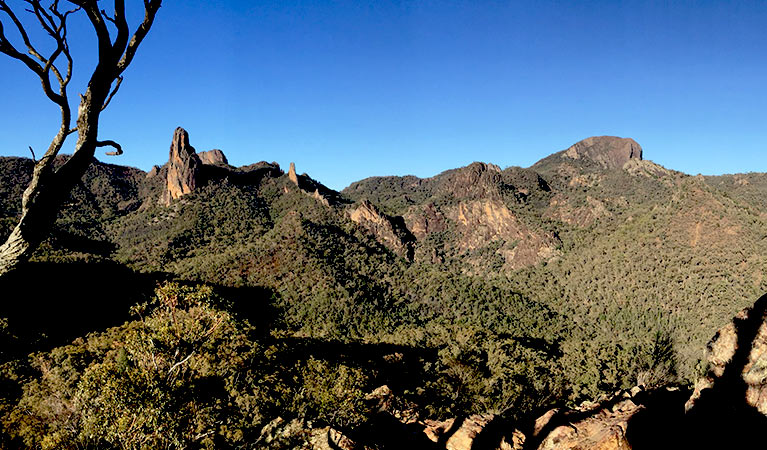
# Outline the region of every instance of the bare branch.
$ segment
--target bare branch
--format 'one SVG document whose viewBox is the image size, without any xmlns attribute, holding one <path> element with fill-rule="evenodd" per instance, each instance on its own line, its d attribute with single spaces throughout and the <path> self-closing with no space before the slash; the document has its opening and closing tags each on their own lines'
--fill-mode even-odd
<svg viewBox="0 0 767 450">
<path fill-rule="evenodd" d="M 44 59 L 32 44 L 27 32 L 26 31 L 18 18 L 9 6 L 5 0 L 0 0 L 0 8 L 11 20 L 21 36 L 23 41 L 29 52 L 31 54 L 37 58 L 43 63 Z M 0 27 L 0 34 L 2 34 L 2 30 Z M 5 36 L 1 38 L 6 41 Z"/>
<path fill-rule="evenodd" d="M 77 7 L 71 10 L 69 10 L 63 13 L 59 12 L 57 6 L 59 1 L 57 0 L 51 5 L 51 12 L 56 15 L 60 22 L 60 31 L 59 35 L 64 46 L 63 54 L 67 60 L 67 70 L 62 85 L 62 90 L 64 90 L 71 80 L 73 69 L 73 60 L 70 53 L 67 38 L 67 23 L 66 23 L 68 16 L 79 11 L 81 7 Z"/>
<path fill-rule="evenodd" d="M 130 31 L 128 25 L 125 13 L 125 0 L 114 0 L 115 9 L 114 14 L 115 19 L 114 23 L 117 28 L 118 33 L 113 45 L 113 50 L 118 57 L 122 57 L 128 43 L 128 39 L 130 35 Z"/>
<path fill-rule="evenodd" d="M 125 52 L 117 66 L 119 76 L 130 64 L 138 48 L 152 26 L 155 16 L 162 4 L 162 0 L 144 0 L 145 10 L 145 16 L 143 21 L 133 35 L 127 47 Z"/>
<path fill-rule="evenodd" d="M 116 83 L 113 89 L 105 101 L 105 102 L 101 109 L 102 111 L 106 109 L 114 96 L 117 92 L 123 80 L 123 76 L 119 76 L 116 81 Z"/>
<path fill-rule="evenodd" d="M 120 145 L 114 141 L 110 140 L 103 141 L 98 141 L 95 146 L 96 148 L 103 147 L 108 147 L 106 146 L 112 147 L 117 150 L 113 152 L 106 152 L 105 154 L 109 156 L 118 156 L 123 154 L 123 151 Z"/>
<path fill-rule="evenodd" d="M 99 65 L 96 70 L 97 73 L 102 64 L 109 64 L 112 45 L 108 29 L 104 19 L 100 12 L 96 1 L 88 0 L 70 0 L 70 2 L 82 8 L 86 13 L 96 33 L 97 37 L 99 53 Z"/>
<path fill-rule="evenodd" d="M 103 9 L 101 10 L 100 11 L 101 15 L 108 21 L 114 24 L 116 24 L 116 20 L 108 15 L 104 9 Z"/>
<path fill-rule="evenodd" d="M 193 350 L 190 354 L 180 361 L 176 362 L 173 366 L 171 366 L 167 374 L 169 378 L 171 374 L 176 368 L 177 368 L 187 362 L 195 353 Z"/>
<path fill-rule="evenodd" d="M 30 146 L 28 147 L 32 155 L 32 159 L 35 164 L 37 163 L 35 153 L 32 147 Z"/>
<path fill-rule="evenodd" d="M 65 95 L 55 93 L 52 89 L 50 79 L 48 75 L 54 60 L 63 52 L 61 42 L 58 42 L 57 48 L 51 57 L 47 59 L 42 56 L 35 48 L 32 44 L 26 31 L 16 15 L 7 4 L 6 0 L 0 0 L 0 11 L 4 12 L 14 24 L 19 32 L 30 54 L 34 56 L 46 65 L 43 67 L 31 57 L 18 51 L 6 36 L 4 30 L 2 22 L 0 22 L 0 53 L 3 53 L 22 62 L 40 78 L 44 92 L 49 99 L 64 109 L 68 110 L 69 106 Z M 43 24 L 45 21 L 41 16 L 37 16 Z"/>
</svg>

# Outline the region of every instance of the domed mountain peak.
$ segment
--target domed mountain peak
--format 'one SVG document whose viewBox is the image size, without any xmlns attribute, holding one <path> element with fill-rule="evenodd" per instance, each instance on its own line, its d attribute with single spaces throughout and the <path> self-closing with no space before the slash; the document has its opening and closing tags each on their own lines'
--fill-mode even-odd
<svg viewBox="0 0 767 450">
<path fill-rule="evenodd" d="M 620 169 L 631 159 L 642 160 L 642 147 L 634 140 L 630 138 L 623 138 L 612 136 L 598 136 L 587 138 L 574 144 L 562 153 L 562 158 L 577 159 L 588 159 L 598 164 L 605 169 Z"/>
</svg>

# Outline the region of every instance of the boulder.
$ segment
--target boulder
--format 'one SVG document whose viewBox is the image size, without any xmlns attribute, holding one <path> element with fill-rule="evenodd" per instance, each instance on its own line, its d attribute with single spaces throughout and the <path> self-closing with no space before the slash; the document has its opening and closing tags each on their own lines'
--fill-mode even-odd
<svg viewBox="0 0 767 450">
<path fill-rule="evenodd" d="M 198 153 L 199 158 L 203 164 L 214 165 L 221 165 L 228 166 L 228 161 L 225 155 L 221 150 L 217 149 L 207 151 Z"/>
<path fill-rule="evenodd" d="M 471 450 L 475 446 L 475 441 L 479 436 L 496 417 L 491 414 L 485 414 L 483 415 L 474 415 L 461 419 L 449 419 L 445 421 L 434 421 L 428 420 L 424 422 L 425 425 L 424 432 L 431 441 L 443 445 L 446 450 Z M 505 441 L 495 448 L 511 448 Z"/>
</svg>

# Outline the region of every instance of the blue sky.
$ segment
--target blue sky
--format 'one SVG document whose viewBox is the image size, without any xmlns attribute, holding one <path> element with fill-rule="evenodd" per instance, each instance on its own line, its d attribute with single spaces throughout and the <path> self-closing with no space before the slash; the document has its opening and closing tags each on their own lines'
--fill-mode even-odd
<svg viewBox="0 0 767 450">
<path fill-rule="evenodd" d="M 646 158 L 683 172 L 711 174 L 767 170 L 767 55 L 767 2 L 537 1 L 230 1 L 166 0 L 117 97 L 102 118 L 100 138 L 121 141 L 126 153 L 121 157 L 98 156 L 102 161 L 145 168 L 164 163 L 175 126 L 186 128 L 197 151 L 220 147 L 235 166 L 263 160 L 286 164 L 295 160 L 298 169 L 336 189 L 367 176 L 413 174 L 424 177 L 477 160 L 522 167 L 591 135 L 631 136 L 643 146 Z M 57 108 L 45 99 L 34 76 L 19 63 L 0 54 L 0 155 L 27 155 L 28 144 L 42 153 L 58 126 Z M 78 67 L 69 94 L 74 99 L 83 90 L 93 63 L 94 40 L 84 21 L 73 22 L 71 32 Z"/>
</svg>

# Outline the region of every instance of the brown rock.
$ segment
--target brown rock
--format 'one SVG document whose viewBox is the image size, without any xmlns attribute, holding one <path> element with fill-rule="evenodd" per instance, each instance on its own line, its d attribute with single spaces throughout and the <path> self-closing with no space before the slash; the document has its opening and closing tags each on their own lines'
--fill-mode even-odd
<svg viewBox="0 0 767 450">
<path fill-rule="evenodd" d="M 415 239 L 407 229 L 402 218 L 392 218 L 382 213 L 371 203 L 367 200 L 364 200 L 359 203 L 349 213 L 350 219 L 364 228 L 373 234 L 379 242 L 386 246 L 400 256 L 412 260 L 413 246 Z"/>
<path fill-rule="evenodd" d="M 630 400 L 624 400 L 613 405 L 609 408 L 604 408 L 586 418 L 559 426 L 548 432 L 538 448 L 540 450 L 570 450 L 583 449 L 606 450 L 628 450 L 632 448 L 627 438 L 627 431 L 630 421 L 635 414 L 644 409 L 644 406 L 637 405 Z M 545 420 L 547 426 L 551 422 L 552 416 Z M 545 431 L 545 427 L 540 431 Z"/>
<path fill-rule="evenodd" d="M 459 251 L 475 250 L 484 247 L 492 242 L 501 240 L 505 244 L 497 251 L 505 260 L 508 268 L 515 269 L 530 266 L 551 258 L 557 255 L 557 239 L 551 235 L 531 229 L 521 222 L 515 216 L 502 201 L 495 199 L 489 200 L 479 200 L 463 201 L 447 212 L 447 217 L 455 224 L 460 237 L 457 243 L 457 247 Z"/>
<path fill-rule="evenodd" d="M 291 161 L 289 169 L 288 176 L 291 182 L 292 182 L 297 186 L 299 185 L 295 167 L 295 164 Z"/>
<path fill-rule="evenodd" d="M 621 169 L 630 160 L 635 159 L 642 160 L 642 148 L 637 142 L 629 138 L 622 138 L 610 136 L 599 136 L 585 139 L 573 145 L 562 153 L 562 158 L 576 160 L 583 159 L 587 159 L 595 162 L 605 169 Z"/>
<path fill-rule="evenodd" d="M 443 181 L 443 185 L 442 189 L 447 190 L 454 198 L 468 197 L 477 198 L 496 197 L 500 197 L 499 187 L 502 180 L 502 174 L 499 166 L 492 164 L 479 162 L 475 162 L 467 166 L 446 172 L 442 175 Z"/>
<path fill-rule="evenodd" d="M 408 228 L 418 240 L 424 239 L 428 234 L 436 232 L 441 232 L 447 229 L 447 224 L 444 215 L 437 209 L 433 203 L 420 207 L 413 207 L 405 216 L 406 224 Z"/>
<path fill-rule="evenodd" d="M 496 416 L 490 414 L 483 415 L 473 415 L 462 420 L 460 424 L 456 424 L 456 419 L 449 419 L 445 421 L 424 421 L 425 427 L 424 432 L 430 440 L 437 443 L 444 442 L 446 450 L 471 450 L 473 446 L 475 439 L 483 430 Z M 504 442 L 505 446 L 510 446 Z"/>
<path fill-rule="evenodd" d="M 198 156 L 203 164 L 214 165 L 228 165 L 228 161 L 226 157 L 222 151 L 218 149 L 215 149 L 207 151 L 198 153 Z"/>
<path fill-rule="evenodd" d="M 330 206 L 330 201 L 326 198 L 320 193 L 318 188 L 317 187 L 312 195 L 312 197 L 321 203 L 326 206 Z"/>
<path fill-rule="evenodd" d="M 158 175 L 160 170 L 160 167 L 156 165 L 154 165 L 147 174 L 146 177 L 148 179 L 152 178 Z"/>
<path fill-rule="evenodd" d="M 162 204 L 169 205 L 173 200 L 190 193 L 194 191 L 198 184 L 199 173 L 201 162 L 194 149 L 189 143 L 189 136 L 185 129 L 179 127 L 175 130 L 169 156 L 166 188 L 161 199 Z"/>
<path fill-rule="evenodd" d="M 686 410 L 707 409 L 717 405 L 711 402 L 707 403 L 706 397 L 713 398 L 717 403 L 723 400 L 732 403 L 728 406 L 735 409 L 745 409 L 752 408 L 767 417 L 767 295 L 761 298 L 750 308 L 745 309 L 738 313 L 731 322 L 719 330 L 707 347 L 706 358 L 710 364 L 707 376 L 696 383 L 694 392 L 686 405 Z"/>
<path fill-rule="evenodd" d="M 312 430 L 311 435 L 310 442 L 312 450 L 353 450 L 357 447 L 356 443 L 343 434 L 339 431 L 329 427 Z"/>
</svg>

